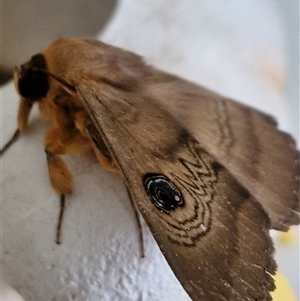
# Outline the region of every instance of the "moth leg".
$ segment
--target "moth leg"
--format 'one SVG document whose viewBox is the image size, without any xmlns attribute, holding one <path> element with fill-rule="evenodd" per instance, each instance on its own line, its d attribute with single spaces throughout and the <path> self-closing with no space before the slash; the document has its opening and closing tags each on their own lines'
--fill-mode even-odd
<svg viewBox="0 0 300 301">
<path fill-rule="evenodd" d="M 9 141 L 4 145 L 2 149 L 0 149 L 0 156 L 2 156 L 9 148 L 18 138 L 20 133 L 20 131 L 18 128 L 13 135 L 11 139 L 9 139 Z"/>
<path fill-rule="evenodd" d="M 58 221 L 56 234 L 56 238 L 55 242 L 58 244 L 61 244 L 61 238 L 60 240 L 61 232 L 61 228 L 63 220 L 64 213 L 65 207 L 65 195 L 62 194 L 60 197 L 60 211 Z"/>
<path fill-rule="evenodd" d="M 107 170 L 113 172 L 119 172 L 119 170 L 111 156 L 102 138 L 90 120 L 86 121 L 84 126 L 89 136 L 92 141 L 94 147 L 94 151 L 99 162 L 102 167 Z"/>
<path fill-rule="evenodd" d="M 48 130 L 45 135 L 45 140 L 44 144 L 46 153 L 50 179 L 51 184 L 53 188 L 58 194 L 62 194 L 67 195 L 72 193 L 72 176 L 67 166 L 63 160 L 62 161 L 61 155 L 66 154 L 71 154 L 83 152 L 90 150 L 92 147 L 90 141 L 79 133 L 77 129 L 71 128 L 72 129 L 59 127 Z"/>
<path fill-rule="evenodd" d="M 86 151 L 92 148 L 89 140 L 81 135 L 75 128 L 53 128 L 46 132 L 45 137 L 45 150 L 47 157 L 47 161 L 49 173 L 50 181 L 53 188 L 60 196 L 60 209 L 55 242 L 60 245 L 61 228 L 63 220 L 65 205 L 65 195 L 72 194 L 72 176 L 67 166 L 60 156 L 66 154 Z"/>
<path fill-rule="evenodd" d="M 115 172 L 119 172 L 119 170 L 115 163 L 111 157 L 109 152 L 102 138 L 90 120 L 84 119 L 85 123 L 81 123 L 81 125 L 78 125 L 82 130 L 85 129 L 93 143 L 94 147 L 94 151 L 101 166 L 107 170 Z M 127 191 L 133 209 L 134 211 L 135 217 L 137 224 L 139 233 L 140 247 L 141 257 L 144 258 L 145 256 L 144 239 L 142 226 L 139 214 L 135 204 L 131 197 L 131 196 L 128 190 Z"/>
<path fill-rule="evenodd" d="M 137 208 L 127 188 L 127 191 L 132 207 L 134 211 L 135 218 L 137 223 L 139 235 L 140 249 L 141 258 L 144 258 L 145 256 L 145 250 L 144 241 L 143 230 L 141 222 L 139 213 Z"/>
<path fill-rule="evenodd" d="M 18 111 L 17 120 L 18 124 L 18 128 L 20 132 L 24 132 L 28 124 L 28 121 L 31 110 L 33 106 L 33 101 L 26 99 L 21 98 L 20 101 Z"/>
<path fill-rule="evenodd" d="M 119 172 L 119 171 L 113 160 L 110 155 L 108 149 L 107 149 L 103 140 L 93 125 L 86 111 L 80 111 L 75 114 L 75 125 L 82 135 L 92 140 L 93 148 L 95 154 L 101 166 L 105 169 L 112 172 Z"/>
<path fill-rule="evenodd" d="M 47 157 L 47 161 L 50 180 L 51 184 L 53 188 L 60 196 L 60 211 L 58 221 L 56 234 L 56 238 L 55 242 L 60 245 L 61 241 L 60 238 L 61 232 L 61 227 L 63 219 L 65 206 L 65 195 L 73 193 L 71 187 L 72 181 L 72 176 L 67 166 L 57 153 L 62 154 L 63 152 L 63 146 L 59 143 L 58 136 L 58 129 L 53 129 L 48 131 L 45 135 L 45 150 Z"/>
<path fill-rule="evenodd" d="M 24 132 L 25 128 L 27 127 L 28 121 L 29 116 L 33 105 L 32 101 L 21 98 L 20 101 L 19 105 L 17 118 L 18 128 L 13 135 L 0 151 L 0 156 L 4 154 L 9 148 L 18 138 L 20 133 Z"/>
<path fill-rule="evenodd" d="M 45 151 L 47 156 L 48 171 L 49 171 L 50 182 L 53 188 L 57 193 L 61 195 L 62 194 L 67 195 L 72 193 L 72 187 L 71 189 L 72 181 L 72 176 L 68 168 L 65 163 L 58 154 L 54 153 L 46 147 Z"/>
<path fill-rule="evenodd" d="M 107 170 L 113 172 L 119 172 L 119 170 L 117 166 L 116 166 L 114 161 L 111 159 L 107 157 L 102 153 L 101 153 L 95 146 L 94 151 L 99 162 L 102 167 Z"/>
</svg>

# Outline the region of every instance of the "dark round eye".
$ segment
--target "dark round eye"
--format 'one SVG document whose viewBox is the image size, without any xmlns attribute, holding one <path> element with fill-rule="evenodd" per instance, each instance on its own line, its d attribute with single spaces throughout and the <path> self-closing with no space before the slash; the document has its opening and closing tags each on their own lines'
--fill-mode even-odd
<svg viewBox="0 0 300 301">
<path fill-rule="evenodd" d="M 182 196 L 179 190 L 174 183 L 170 181 L 167 177 L 159 174 L 147 174 L 144 178 L 144 186 L 146 191 L 150 197 L 154 205 L 160 209 L 166 212 L 173 210 L 175 210 L 177 206 L 182 206 L 184 203 Z"/>
<path fill-rule="evenodd" d="M 32 69 L 29 69 L 25 70 L 21 70 L 20 77 L 18 81 L 18 89 L 19 93 L 23 98 L 28 99 L 26 98 L 38 99 L 46 96 L 48 92 L 49 88 L 48 79 L 46 74 L 40 71 L 37 71 Z"/>
<path fill-rule="evenodd" d="M 27 99 L 29 98 L 34 100 L 38 100 L 41 98 L 46 97 L 49 89 L 49 84 L 48 75 L 44 72 L 47 68 L 46 60 L 43 54 L 39 54 L 32 56 L 29 62 L 22 65 L 20 70 L 16 68 L 15 71 L 17 75 L 18 73 L 17 89 L 19 93 L 23 98 Z"/>
</svg>

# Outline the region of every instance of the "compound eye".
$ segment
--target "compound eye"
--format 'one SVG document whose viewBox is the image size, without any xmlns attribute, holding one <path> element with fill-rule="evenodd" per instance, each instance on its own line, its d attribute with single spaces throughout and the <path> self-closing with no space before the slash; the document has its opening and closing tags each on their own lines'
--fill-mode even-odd
<svg viewBox="0 0 300 301">
<path fill-rule="evenodd" d="M 39 100 L 47 95 L 49 88 L 48 76 L 45 70 L 47 69 L 46 64 L 45 58 L 42 54 L 38 54 L 33 56 L 30 61 L 22 65 L 20 69 L 15 66 L 14 73 L 14 80 L 16 89 L 21 97 L 25 99 Z"/>
</svg>

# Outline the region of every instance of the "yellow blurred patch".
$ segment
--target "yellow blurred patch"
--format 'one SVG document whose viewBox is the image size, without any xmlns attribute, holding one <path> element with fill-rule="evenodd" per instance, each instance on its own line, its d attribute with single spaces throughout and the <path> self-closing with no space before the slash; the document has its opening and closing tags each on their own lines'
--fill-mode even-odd
<svg viewBox="0 0 300 301">
<path fill-rule="evenodd" d="M 288 231 L 290 232 L 281 232 L 278 234 L 278 238 L 277 239 L 279 243 L 286 244 L 290 244 L 294 243 L 295 240 L 294 233 L 291 232 L 293 231 Z"/>
<path fill-rule="evenodd" d="M 276 290 L 272 293 L 273 301 L 297 301 L 292 290 L 290 286 L 282 274 L 279 273 L 278 272 L 274 278 L 276 283 Z"/>
</svg>

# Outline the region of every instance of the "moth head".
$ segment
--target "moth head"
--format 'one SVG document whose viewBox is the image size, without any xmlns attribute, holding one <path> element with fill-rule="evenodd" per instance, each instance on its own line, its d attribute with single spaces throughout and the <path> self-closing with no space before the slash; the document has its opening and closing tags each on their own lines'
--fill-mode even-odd
<svg viewBox="0 0 300 301">
<path fill-rule="evenodd" d="M 30 59 L 30 61 L 20 66 L 21 68 L 15 67 L 14 72 L 14 79 L 15 87 L 18 93 L 22 98 L 26 99 L 30 99 L 34 101 L 37 101 L 46 96 L 48 92 L 49 88 L 48 74 L 45 72 L 47 69 L 46 60 L 42 54 L 37 54 Z"/>
</svg>

